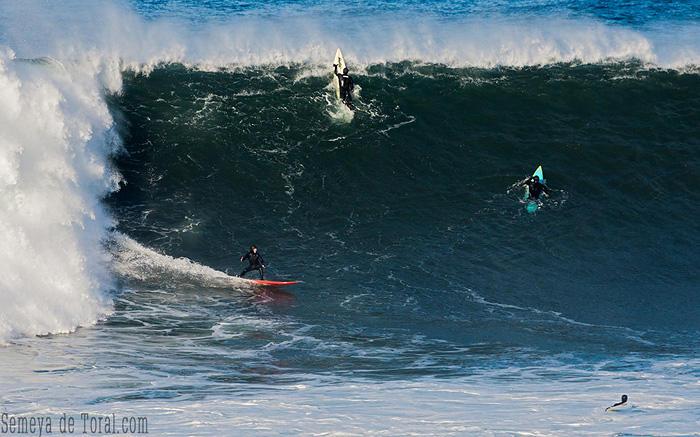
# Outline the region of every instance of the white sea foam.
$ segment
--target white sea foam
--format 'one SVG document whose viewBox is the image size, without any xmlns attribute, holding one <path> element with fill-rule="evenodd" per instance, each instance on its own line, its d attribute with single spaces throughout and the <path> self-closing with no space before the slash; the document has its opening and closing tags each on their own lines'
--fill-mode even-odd
<svg viewBox="0 0 700 437">
<path fill-rule="evenodd" d="M 244 384 L 233 384 L 221 376 L 237 377 L 236 369 L 212 369 L 211 358 L 223 353 L 246 359 L 248 351 L 239 352 L 226 348 L 204 349 L 210 359 L 184 371 L 157 372 L 151 365 L 139 367 L 99 344 L 100 338 L 67 338 L 73 347 L 80 347 L 95 365 L 84 366 L 65 354 L 65 343 L 43 342 L 32 348 L 14 347 L 4 353 L 4 364 L 0 370 L 0 391 L 7 411 L 34 415 L 89 414 L 147 417 L 151 435 L 256 435 L 291 434 L 339 436 L 344 435 L 445 435 L 512 436 L 697 435 L 700 403 L 700 387 L 696 378 L 697 360 L 660 360 L 650 365 L 642 361 L 638 367 L 609 371 L 603 367 L 587 370 L 553 363 L 546 367 L 475 369 L 475 375 L 451 378 L 371 379 L 322 375 L 287 375 L 294 383 L 258 384 L 253 380 Z M 160 352 L 154 352 L 148 341 L 128 346 L 138 351 L 149 350 L 138 358 L 152 354 L 161 369 L 171 365 L 178 370 L 185 351 L 193 353 L 192 347 L 180 338 L 167 336 L 159 339 Z M 623 393 L 629 396 L 628 406 L 615 412 L 604 412 L 605 408 L 618 400 Z M 38 354 L 42 359 L 32 366 L 27 365 Z M 47 386 L 58 386 L 65 390 L 46 390 Z"/>
<path fill-rule="evenodd" d="M 0 54 L 0 298 L 0 342 L 18 336 L 71 331 L 78 326 L 92 323 L 110 308 L 109 299 L 103 294 L 110 284 L 107 268 L 109 261 L 102 252 L 100 242 L 112 223 L 99 204 L 101 198 L 116 187 L 118 176 L 108 165 L 107 156 L 118 146 L 110 132 L 112 119 L 100 94 L 95 70 L 87 68 L 76 70 L 51 61 L 29 64 L 17 61 L 12 50 L 4 49 Z"/>
<path fill-rule="evenodd" d="M 559 17 L 479 17 L 445 19 L 422 15 L 382 15 L 371 17 L 341 17 L 346 32 L 339 34 L 329 16 L 238 16 L 196 23 L 164 18 L 146 21 L 125 4 L 110 2 L 48 2 L 19 2 L 7 4 L 0 22 L 6 31 L 2 39 L 24 57 L 52 56 L 62 60 L 93 60 L 108 65 L 147 71 L 162 63 L 177 62 L 213 70 L 235 66 L 295 64 L 309 64 L 317 66 L 316 74 L 325 74 L 336 47 L 341 46 L 354 69 L 372 64 L 408 60 L 476 67 L 511 66 L 517 67 L 566 62 L 593 63 L 634 59 L 660 67 L 681 68 L 700 65 L 700 26 L 696 23 L 661 23 L 641 29 L 607 24 L 590 19 L 575 19 Z M 26 21 L 32 22 L 31 36 L 26 33 Z M 314 70 L 305 70 L 304 75 L 313 74 Z"/>
<path fill-rule="evenodd" d="M 140 281 L 161 284 L 175 283 L 179 285 L 190 285 L 209 287 L 245 287 L 251 283 L 243 279 L 232 276 L 212 268 L 197 263 L 187 258 L 182 257 L 178 258 L 163 254 L 143 246 L 134 240 L 115 231 L 111 237 L 110 252 L 113 257 L 112 269 L 120 276 Z"/>
</svg>

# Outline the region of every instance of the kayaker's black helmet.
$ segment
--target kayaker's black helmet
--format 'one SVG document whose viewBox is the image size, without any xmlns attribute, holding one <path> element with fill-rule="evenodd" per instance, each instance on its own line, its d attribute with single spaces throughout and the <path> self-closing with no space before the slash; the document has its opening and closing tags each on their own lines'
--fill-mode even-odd
<svg viewBox="0 0 700 437">
<path fill-rule="evenodd" d="M 623 394 L 621 400 L 622 398 L 622 402 L 627 402 L 628 396 Z"/>
<path fill-rule="evenodd" d="M 346 66 L 344 69 L 343 67 L 343 74 L 348 74 L 349 70 Z"/>
</svg>

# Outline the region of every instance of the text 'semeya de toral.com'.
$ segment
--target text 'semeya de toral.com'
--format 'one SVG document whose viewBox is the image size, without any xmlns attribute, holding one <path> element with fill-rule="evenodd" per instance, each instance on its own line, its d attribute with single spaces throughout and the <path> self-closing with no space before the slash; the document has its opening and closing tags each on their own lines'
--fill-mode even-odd
<svg viewBox="0 0 700 437">
<path fill-rule="evenodd" d="M 65 413 L 59 416 L 37 415 L 14 415 L 3 412 L 0 416 L 0 434 L 11 435 L 15 434 L 32 435 L 75 434 L 109 435 L 124 434 L 148 434 L 148 420 L 146 416 L 118 416 L 114 413 L 103 415 L 84 413 L 77 415 L 69 415 Z"/>
</svg>

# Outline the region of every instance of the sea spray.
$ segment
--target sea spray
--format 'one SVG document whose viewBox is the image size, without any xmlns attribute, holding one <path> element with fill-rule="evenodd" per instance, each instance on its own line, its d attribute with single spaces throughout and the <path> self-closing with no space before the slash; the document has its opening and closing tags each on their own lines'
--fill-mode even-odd
<svg viewBox="0 0 700 437">
<path fill-rule="evenodd" d="M 411 60 L 459 67 L 530 66 L 563 63 L 599 63 L 635 60 L 652 66 L 680 69 L 700 64 L 699 26 L 695 23 L 660 23 L 643 27 L 619 26 L 591 18 L 558 16 L 546 17 L 515 15 L 484 17 L 466 15 L 447 18 L 423 13 L 395 16 L 384 12 L 370 16 L 356 15 L 342 18 L 343 34 L 334 31 L 341 24 L 325 14 L 314 14 L 274 17 L 259 14 L 222 16 L 211 20 L 195 22 L 173 17 L 143 18 L 126 5 L 117 3 L 46 3 L 22 2 L 6 5 L 0 20 L 0 43 L 8 45 L 22 57 L 53 56 L 61 60 L 82 59 L 88 54 L 99 60 L 109 59 L 125 68 L 147 72 L 164 63 L 178 63 L 210 70 L 244 66 L 308 64 L 318 67 L 317 74 L 330 74 L 332 56 L 337 47 L 342 47 L 352 73 L 356 73 L 373 64 Z M 25 16 L 34 24 L 35 30 L 29 39 L 24 31 Z"/>
<path fill-rule="evenodd" d="M 142 245 L 133 239 L 119 232 L 114 232 L 109 241 L 108 248 L 114 258 L 113 271 L 120 277 L 136 281 L 164 286 L 175 284 L 181 286 L 185 284 L 208 287 L 228 287 L 245 285 L 245 282 L 237 278 L 230 276 L 225 273 L 197 263 L 187 258 L 182 257 L 178 258 L 163 254 Z"/>
<path fill-rule="evenodd" d="M 79 326 L 93 323 L 111 309 L 110 299 L 104 294 L 111 284 L 107 269 L 109 260 L 99 245 L 112 223 L 99 201 L 116 187 L 120 176 L 108 165 L 108 156 L 118 145 L 110 131 L 112 119 L 100 94 L 96 72 L 68 67 L 52 61 L 30 62 L 15 59 L 13 51 L 4 49 L 0 55 L 0 299 L 0 342 L 19 336 L 72 331 Z"/>
</svg>

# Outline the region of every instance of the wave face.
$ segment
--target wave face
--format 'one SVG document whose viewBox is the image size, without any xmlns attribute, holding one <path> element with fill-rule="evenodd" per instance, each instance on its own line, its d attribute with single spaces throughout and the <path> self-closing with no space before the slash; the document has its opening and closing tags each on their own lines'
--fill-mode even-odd
<svg viewBox="0 0 700 437">
<path fill-rule="evenodd" d="M 255 239 L 275 261 L 273 274 L 301 276 L 313 290 L 341 307 L 362 305 L 345 313 L 348 322 L 369 323 L 376 308 L 421 319 L 473 323 L 462 315 L 475 314 L 488 322 L 495 311 L 501 333 L 465 332 L 466 342 L 508 337 L 521 318 L 646 329 L 696 329 L 698 317 L 691 304 L 698 271 L 692 264 L 698 226 L 690 219 L 697 210 L 697 105 L 698 25 L 680 5 L 659 16 L 651 3 L 627 20 L 624 6 L 595 15 L 583 4 L 529 9 L 519 2 L 501 10 L 436 2 L 430 10 L 401 11 L 397 2 L 354 16 L 368 5 L 349 3 L 347 14 L 328 19 L 320 2 L 305 15 L 293 6 L 249 7 L 204 6 L 215 18 L 191 21 L 193 3 L 166 10 L 150 2 L 96 4 L 27 2 L 6 5 L 0 18 L 0 42 L 5 48 L 2 92 L 7 93 L 2 175 L 6 229 L 4 293 L 12 304 L 3 315 L 0 338 L 65 331 L 94 321 L 110 309 L 111 279 L 104 265 L 112 263 L 112 276 L 139 277 L 119 263 L 132 241 L 114 252 L 109 230 L 116 218 L 121 231 L 159 253 L 187 257 L 215 269 L 214 277 L 231 267 L 234 251 Z M 329 54 L 341 44 L 360 85 L 359 111 L 353 119 L 331 104 L 327 73 Z M 511 186 L 541 162 L 558 194 L 536 218 L 524 216 Z M 112 118 L 128 152 L 115 163 L 126 175 L 126 188 L 109 199 L 110 217 L 99 203 L 115 189 L 119 177 L 107 160 L 119 148 Z M 540 342 L 539 328 L 526 328 L 517 346 Z M 345 35 L 335 34 L 334 20 L 347 26 Z M 29 17 L 36 31 L 27 36 L 24 17 Z M 604 310 L 591 303 L 607 299 L 613 303 Z M 56 301 L 43 310 L 47 297 Z"/>
<path fill-rule="evenodd" d="M 185 256 L 220 271 L 239 268 L 238 252 L 253 242 L 263 248 L 274 276 L 305 280 L 303 293 L 311 296 L 293 314 L 335 339 L 338 327 L 372 335 L 399 330 L 407 348 L 413 336 L 429 336 L 462 346 L 487 343 L 509 348 L 600 353 L 680 353 L 692 350 L 698 328 L 697 263 L 700 168 L 696 152 L 700 136 L 696 109 L 700 103 L 700 79 L 697 75 L 640 69 L 639 64 L 567 65 L 519 69 L 457 69 L 433 65 L 402 63 L 374 65 L 356 78 L 361 90 L 353 120 L 339 118 L 324 76 L 306 76 L 304 67 L 255 68 L 206 73 L 174 65 L 157 69 L 148 76 L 128 75 L 122 94 L 110 104 L 120 115 L 128 156 L 117 161 L 129 184 L 110 200 L 122 231 L 143 244 L 174 256 Z M 526 215 L 513 184 L 531 172 L 541 163 L 554 194 L 536 215 Z M 330 320 L 320 320 L 313 314 L 333 314 Z"/>
</svg>

